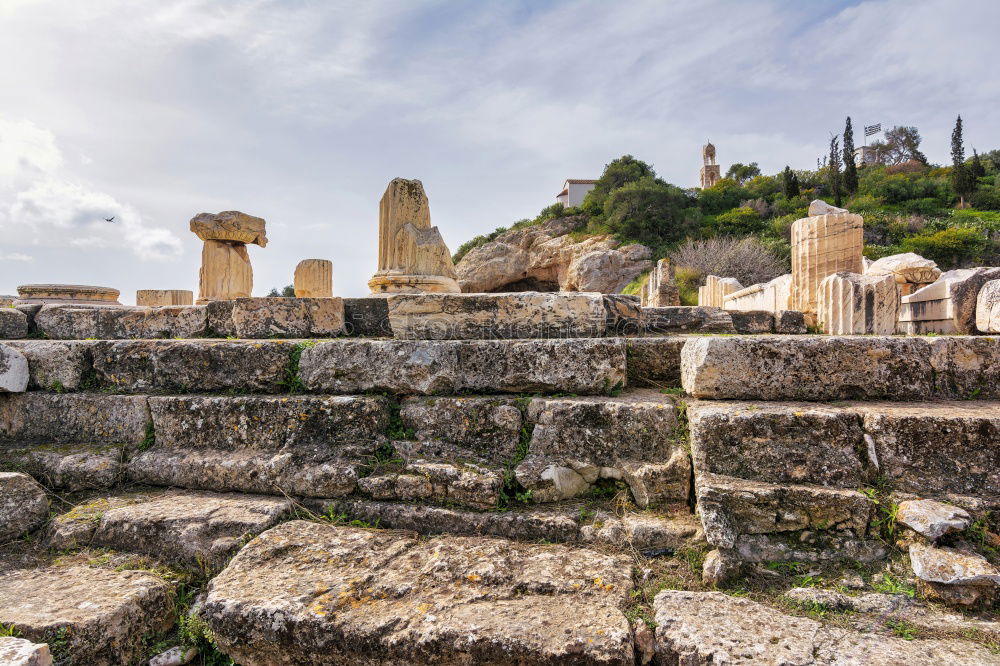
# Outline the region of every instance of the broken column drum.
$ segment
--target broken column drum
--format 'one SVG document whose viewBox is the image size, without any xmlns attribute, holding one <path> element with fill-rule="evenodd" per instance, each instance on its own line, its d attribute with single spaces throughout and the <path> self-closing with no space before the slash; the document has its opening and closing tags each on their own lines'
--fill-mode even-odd
<svg viewBox="0 0 1000 666">
<path fill-rule="evenodd" d="M 839 272 L 862 273 L 863 227 L 863 218 L 846 210 L 828 206 L 822 202 L 814 202 L 810 207 L 810 213 L 819 210 L 828 210 L 833 212 L 813 215 L 794 222 L 791 229 L 792 261 L 792 305 L 794 309 L 809 313 L 817 313 L 819 284 L 826 276 Z M 824 208 L 818 207 L 817 203 L 822 204 Z"/>
<path fill-rule="evenodd" d="M 202 263 L 199 274 L 199 297 L 197 303 L 202 304 L 212 301 L 251 297 L 254 276 L 245 244 L 252 243 L 264 248 L 267 242 L 264 219 L 248 215 L 238 211 L 226 211 L 216 214 L 202 213 L 191 219 L 190 228 L 205 243 L 202 254 Z"/>
<path fill-rule="evenodd" d="M 295 296 L 301 298 L 328 298 L 333 296 L 332 281 L 332 261 L 320 259 L 304 259 L 296 266 L 293 283 Z"/>
</svg>

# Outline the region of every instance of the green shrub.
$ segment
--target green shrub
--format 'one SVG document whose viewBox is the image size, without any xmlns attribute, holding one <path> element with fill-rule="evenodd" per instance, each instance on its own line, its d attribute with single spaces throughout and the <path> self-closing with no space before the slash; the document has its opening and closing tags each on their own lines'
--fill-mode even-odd
<svg viewBox="0 0 1000 666">
<path fill-rule="evenodd" d="M 916 235 L 903 240 L 899 246 L 900 252 L 913 252 L 934 261 L 943 269 L 955 268 L 980 263 L 983 257 L 991 248 L 991 244 L 982 231 L 972 227 L 953 227 L 933 233 Z"/>
</svg>

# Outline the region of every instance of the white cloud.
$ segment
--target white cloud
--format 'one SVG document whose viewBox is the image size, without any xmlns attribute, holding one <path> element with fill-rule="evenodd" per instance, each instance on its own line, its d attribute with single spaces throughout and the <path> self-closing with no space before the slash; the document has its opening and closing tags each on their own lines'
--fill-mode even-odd
<svg viewBox="0 0 1000 666">
<path fill-rule="evenodd" d="M 0 261 L 21 262 L 30 262 L 34 260 L 32 256 L 26 254 L 14 252 L 16 253 L 0 253 Z"/>
</svg>

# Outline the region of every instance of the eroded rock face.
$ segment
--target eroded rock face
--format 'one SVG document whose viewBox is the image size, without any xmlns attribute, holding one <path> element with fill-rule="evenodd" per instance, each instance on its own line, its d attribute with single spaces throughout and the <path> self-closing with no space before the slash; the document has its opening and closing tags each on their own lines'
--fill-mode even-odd
<svg viewBox="0 0 1000 666">
<path fill-rule="evenodd" d="M 80 389 L 92 365 L 91 358 L 91 350 L 95 341 L 66 341 L 26 340 L 10 342 L 10 346 L 23 353 L 28 362 L 29 378 L 28 389 L 33 390 L 64 391 L 75 391 Z"/>
<path fill-rule="evenodd" d="M 148 420 L 145 397 L 86 393 L 74 394 L 52 394 L 30 392 L 0 400 L 0 448 L 6 445 L 95 443 L 108 444 L 137 444 L 143 440 Z"/>
<path fill-rule="evenodd" d="M 611 236 L 593 236 L 578 241 L 568 235 L 584 222 L 579 217 L 553 219 L 542 224 L 505 232 L 492 241 L 470 251 L 455 267 L 463 292 L 521 291 L 532 289 L 540 291 L 569 291 L 618 293 L 630 282 L 652 266 L 650 249 L 641 245 L 620 246 Z"/>
<path fill-rule="evenodd" d="M 511 294 L 454 294 L 396 295 L 388 297 L 388 315 L 394 337 L 404 339 L 481 339 L 598 337 L 604 334 L 606 327 L 606 314 L 601 296 L 597 294 L 520 292 Z"/>
<path fill-rule="evenodd" d="M 886 664 L 908 664 L 912 666 L 936 666 L 940 664 L 974 666 L 996 660 L 985 648 L 974 643 L 956 640 L 910 641 L 826 625 L 811 619 L 792 616 L 754 601 L 717 592 L 693 592 L 664 590 L 655 597 L 657 654 L 661 663 L 697 666 L 766 664 L 799 665 Z"/>
<path fill-rule="evenodd" d="M 14 339 L 23 338 L 27 336 L 29 332 L 29 324 L 28 317 L 23 313 L 11 307 L 0 306 L 0 339 Z"/>
<path fill-rule="evenodd" d="M 296 521 L 271 529 L 246 546 L 212 583 L 202 611 L 222 649 L 240 663 L 363 664 L 373 663 L 506 664 L 578 663 L 631 665 L 635 656 L 630 625 L 620 610 L 632 586 L 628 559 L 557 546 L 541 546 L 470 537 L 444 537 L 423 541 L 405 534 L 337 527 Z"/>
<path fill-rule="evenodd" d="M 44 489 L 27 474 L 8 472 L 0 472 L 0 543 L 6 542 L 34 529 L 43 523 L 48 514 L 48 499 Z"/>
<path fill-rule="evenodd" d="M 49 543 L 51 547 L 61 550 L 89 545 L 106 547 L 125 552 L 140 553 L 196 565 L 218 566 L 224 564 L 226 557 L 249 539 L 275 525 L 281 517 L 291 511 L 292 501 L 285 498 L 186 491 L 168 491 L 160 493 L 144 493 L 91 500 L 56 518 L 49 530 Z"/>
<path fill-rule="evenodd" d="M 0 343 L 0 394 L 7 393 L 20 393 L 26 390 L 29 378 L 28 362 L 24 355 L 14 348 Z"/>
<path fill-rule="evenodd" d="M 404 425 L 412 429 L 417 440 L 423 442 L 439 442 L 466 448 L 488 460 L 505 463 L 513 458 L 520 438 L 523 419 L 521 411 L 513 398 L 496 396 L 471 397 L 418 397 L 405 399 L 402 404 L 401 415 Z"/>
<path fill-rule="evenodd" d="M 44 305 L 35 317 L 35 325 L 39 332 L 54 340 L 95 339 L 148 339 L 191 338 L 204 336 L 206 326 L 206 312 L 203 306 L 134 307 L 126 306 L 79 306 L 63 304 Z"/>
<path fill-rule="evenodd" d="M 156 576 L 139 571 L 119 571 L 83 566 L 15 570 L 0 575 L 0 624 L 13 625 L 27 638 L 36 642 L 51 642 L 61 635 L 72 663 L 112 666 L 131 663 L 140 656 L 144 648 L 143 636 L 154 635 L 169 628 L 173 622 L 173 587 Z"/>
<path fill-rule="evenodd" d="M 201 213 L 192 218 L 190 222 L 190 230 L 194 233 L 203 241 L 226 241 L 244 244 L 256 244 L 262 247 L 266 247 L 267 241 L 265 230 L 266 224 L 264 219 L 246 214 L 239 211 L 225 211 L 215 214 Z"/>
<path fill-rule="evenodd" d="M 628 386 L 663 388 L 681 387 L 681 352 L 688 338 L 677 336 L 668 336 L 666 337 L 632 338 L 627 340 Z"/>
<path fill-rule="evenodd" d="M 910 562 L 914 573 L 921 582 L 921 588 L 926 596 L 940 600 L 950 605 L 971 607 L 1000 596 L 1000 570 L 980 555 L 967 549 L 931 546 L 920 543 L 912 543 L 909 548 Z"/>
<path fill-rule="evenodd" d="M 231 312 L 232 332 L 239 338 L 261 339 L 276 337 L 303 338 L 314 337 L 333 337 L 342 333 L 344 328 L 344 308 L 342 298 L 236 298 Z"/>
<path fill-rule="evenodd" d="M 39 644 L 20 638 L 6 636 L 0 638 L 0 663 L 9 666 L 52 666 L 52 657 L 47 644 Z"/>
</svg>

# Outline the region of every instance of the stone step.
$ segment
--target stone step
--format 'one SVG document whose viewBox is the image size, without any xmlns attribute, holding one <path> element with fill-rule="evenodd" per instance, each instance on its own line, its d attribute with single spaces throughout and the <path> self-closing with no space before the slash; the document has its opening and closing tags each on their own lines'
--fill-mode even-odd
<svg viewBox="0 0 1000 666">
<path fill-rule="evenodd" d="M 437 537 L 425 541 L 404 533 L 330 526 L 296 520 L 271 529 L 246 546 L 212 582 L 202 610 L 220 648 L 240 663 L 289 663 L 330 664 L 409 663 L 546 664 L 634 664 L 633 634 L 623 610 L 633 587 L 629 558 L 555 545 L 531 545 L 478 537 Z"/>
<path fill-rule="evenodd" d="M 809 400 L 814 401 L 851 399 L 898 400 L 1000 398 L 1000 337 L 971 336 L 917 337 L 825 336 L 692 337 L 685 345 L 681 355 L 683 387 L 695 398 L 766 400 Z"/>
<path fill-rule="evenodd" d="M 25 568 L 0 571 L 0 625 L 15 627 L 22 637 L 36 643 L 48 643 L 56 663 L 108 666 L 135 663 L 144 655 L 146 637 L 154 637 L 174 624 L 174 585 L 151 573 L 126 569 L 116 570 L 74 563 L 61 564 L 57 561 L 38 568 Z"/>
<path fill-rule="evenodd" d="M 102 547 L 121 552 L 149 555 L 161 560 L 210 569 L 220 569 L 231 555 L 254 536 L 267 530 L 292 513 L 293 501 L 269 496 L 169 490 L 156 490 L 97 497 L 86 501 L 51 520 L 46 537 L 48 546 L 59 551 L 88 547 Z"/>
<path fill-rule="evenodd" d="M 734 550 L 745 560 L 865 559 L 878 553 L 877 544 L 868 524 L 881 509 L 871 491 L 892 492 L 899 497 L 936 497 L 981 515 L 1000 506 L 1000 401 L 891 402 L 777 403 L 694 401 L 687 405 L 696 492 L 709 543 Z"/>
</svg>

